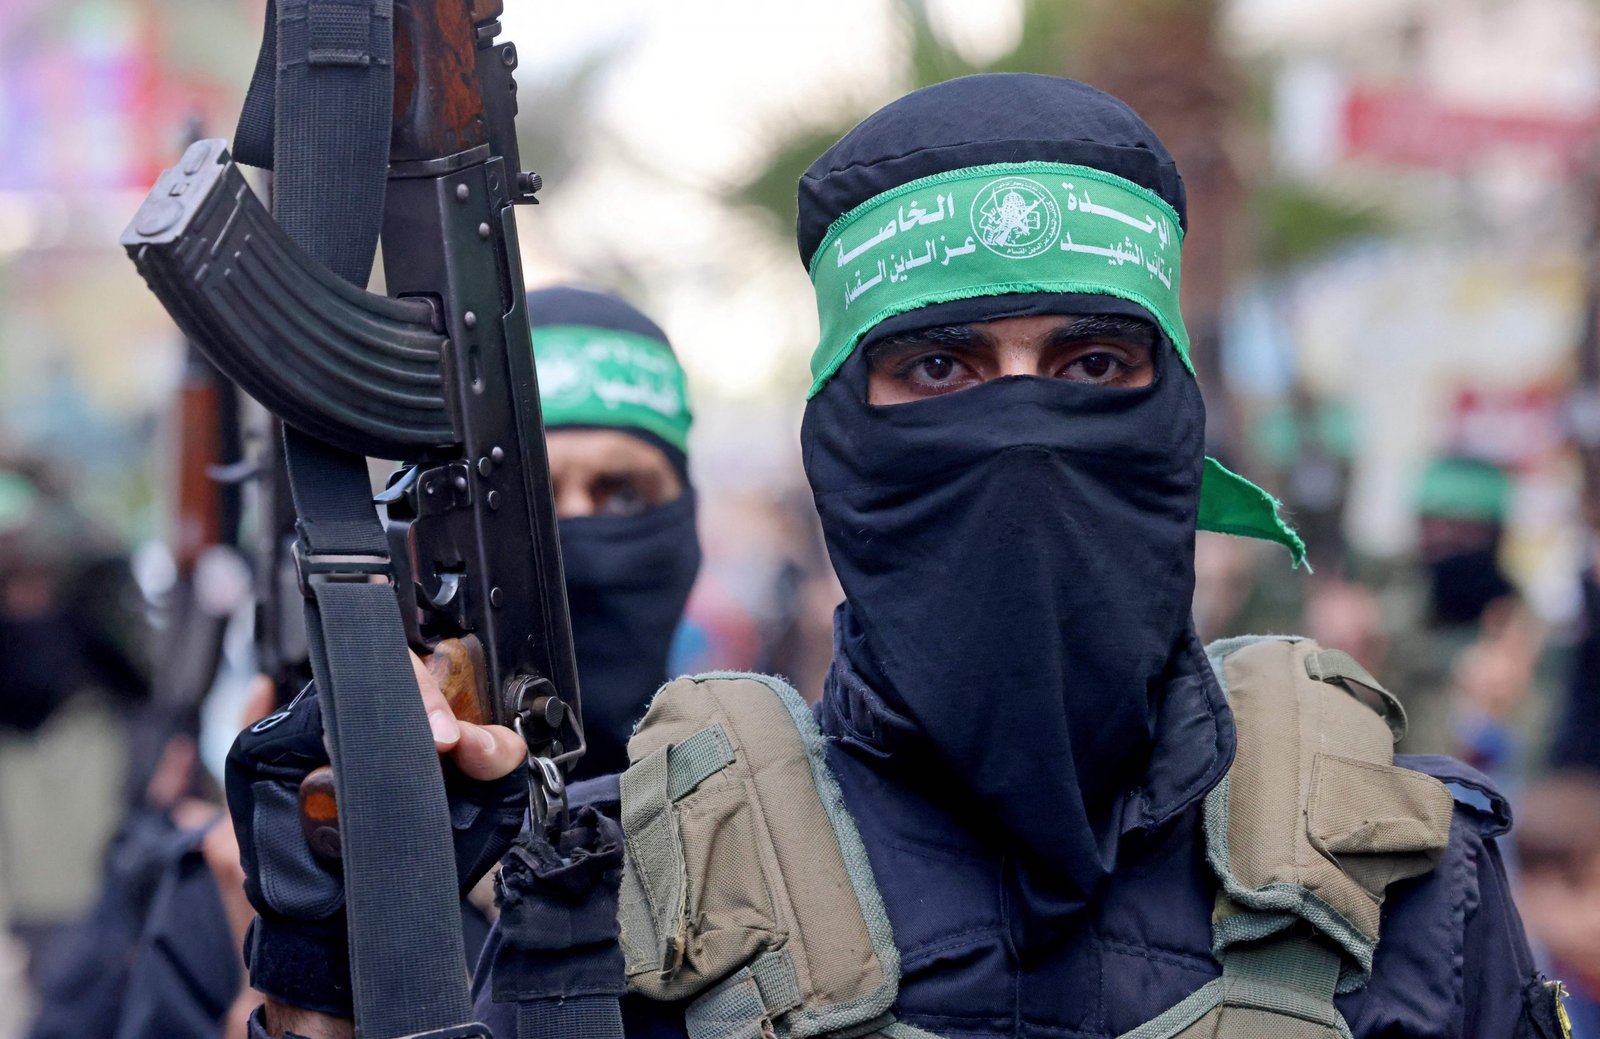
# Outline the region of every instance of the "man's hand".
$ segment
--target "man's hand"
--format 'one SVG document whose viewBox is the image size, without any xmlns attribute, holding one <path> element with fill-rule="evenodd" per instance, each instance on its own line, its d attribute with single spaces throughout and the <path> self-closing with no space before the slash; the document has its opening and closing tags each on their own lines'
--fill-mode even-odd
<svg viewBox="0 0 1600 1039">
<path fill-rule="evenodd" d="M 242 732 L 228 758 L 227 791 L 244 873 L 244 889 L 257 914 L 246 942 L 252 986 L 269 997 L 265 1023 L 304 1018 L 306 1010 L 325 1017 L 336 1035 L 351 1011 L 342 871 L 336 855 L 315 855 L 302 830 L 300 788 L 303 779 L 328 763 L 319 702 L 310 689 L 289 706 Z M 467 805 L 473 810 L 452 812 L 458 878 L 464 892 L 495 864 L 521 828 L 526 807 L 525 746 L 512 730 L 463 718 L 477 697 L 464 694 L 459 665 L 470 656 L 447 645 L 427 663 L 413 655 L 413 667 L 437 750 L 445 762 L 445 781 L 452 807 Z"/>
<path fill-rule="evenodd" d="M 526 744 L 506 726 L 477 724 L 472 718 L 477 714 L 471 667 L 458 640 L 446 640 L 426 662 L 413 652 L 410 656 L 437 750 L 455 765 L 463 775 L 481 781 L 497 780 L 513 772 L 526 761 Z"/>
</svg>

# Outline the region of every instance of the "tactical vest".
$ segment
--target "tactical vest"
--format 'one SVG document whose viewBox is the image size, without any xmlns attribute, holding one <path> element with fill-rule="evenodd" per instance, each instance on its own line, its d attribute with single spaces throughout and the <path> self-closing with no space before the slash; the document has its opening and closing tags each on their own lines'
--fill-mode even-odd
<svg viewBox="0 0 1600 1039">
<path fill-rule="evenodd" d="M 630 988 L 649 999 L 685 1002 L 690 1039 L 803 1039 L 809 1037 L 923 1039 L 931 1034 L 893 1020 L 900 958 L 860 836 L 824 759 L 822 738 L 808 706 L 782 680 L 747 674 L 718 673 L 676 680 L 659 692 L 629 745 L 631 766 L 621 779 L 622 817 L 628 845 L 619 917 Z M 1333 996 L 1363 987 L 1370 976 L 1384 894 L 1389 884 L 1430 871 L 1446 848 L 1453 804 L 1446 787 L 1431 777 L 1392 765 L 1393 745 L 1406 726 L 1400 703 L 1349 656 L 1297 638 L 1228 639 L 1206 651 L 1234 714 L 1238 737 L 1234 763 L 1202 807 L 1208 859 L 1219 881 L 1211 944 L 1223 975 L 1123 1039 L 1249 1039 L 1350 1036 Z"/>
</svg>

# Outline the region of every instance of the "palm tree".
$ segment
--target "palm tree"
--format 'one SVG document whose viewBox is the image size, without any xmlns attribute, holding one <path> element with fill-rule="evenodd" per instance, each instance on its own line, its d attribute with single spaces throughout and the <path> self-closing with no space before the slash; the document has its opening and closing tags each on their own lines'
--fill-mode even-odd
<svg viewBox="0 0 1600 1039">
<path fill-rule="evenodd" d="M 1104 0 L 1070 4 L 1059 0 L 1024 0 L 1022 25 L 1013 49 L 992 61 L 980 65 L 968 60 L 940 36 L 924 0 L 895 0 L 906 40 L 904 86 L 907 91 L 961 76 L 985 72 L 1020 71 L 1060 73 L 1076 50 L 1073 41 Z M 774 122 L 794 129 L 770 142 L 766 161 L 753 175 L 726 191 L 728 202 L 751 208 L 767 217 L 774 234 L 791 239 L 796 217 L 796 183 L 809 164 L 877 106 L 845 107 L 828 112 L 822 120 L 802 116 Z"/>
<path fill-rule="evenodd" d="M 1241 135 L 1238 114 L 1243 81 L 1220 45 L 1218 28 L 1221 0 L 1124 0 L 1105 6 L 1091 28 L 1078 70 L 1079 77 L 1126 101 L 1147 120 L 1172 153 L 1184 177 L 1190 224 L 1183 244 L 1183 311 L 1191 339 L 1191 354 L 1207 397 L 1210 440 L 1224 450 L 1239 443 L 1233 406 L 1220 375 L 1220 345 L 1223 314 L 1231 284 L 1242 268 L 1241 250 L 1250 241 L 1244 223 L 1245 185 L 1234 152 Z"/>
</svg>

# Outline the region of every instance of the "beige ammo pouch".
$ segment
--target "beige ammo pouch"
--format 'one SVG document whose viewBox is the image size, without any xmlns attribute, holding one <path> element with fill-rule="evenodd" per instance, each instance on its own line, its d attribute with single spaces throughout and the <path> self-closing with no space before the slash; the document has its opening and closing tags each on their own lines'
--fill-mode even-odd
<svg viewBox="0 0 1600 1039">
<path fill-rule="evenodd" d="M 1203 804 L 1208 858 L 1222 885 L 1213 917 L 1213 951 L 1223 965 L 1223 976 L 1123 1038 L 1142 1039 L 1320 1039 L 1351 1034 L 1333 1002 L 1334 994 L 1360 989 L 1370 977 L 1383 900 L 1389 884 L 1433 870 L 1446 846 L 1454 804 L 1445 786 L 1430 776 L 1393 766 L 1393 744 L 1404 733 L 1405 717 L 1398 701 L 1348 655 L 1301 639 L 1252 637 L 1215 643 L 1207 651 L 1234 714 L 1238 736 L 1235 762 Z"/>
<path fill-rule="evenodd" d="M 631 990 L 650 998 L 667 1001 L 693 1000 L 685 1013 L 690 1039 L 746 1039 L 866 1035 L 888 1026 L 898 986 L 899 957 L 860 837 L 823 758 L 823 742 L 810 710 L 796 692 L 778 679 L 744 674 L 713 674 L 676 680 L 660 690 L 629 744 L 630 767 L 621 779 L 621 807 L 628 848 L 620 908 L 622 943 Z"/>
<path fill-rule="evenodd" d="M 692 1000 L 685 1017 L 691 1039 L 754 1039 L 816 1036 L 927 1039 L 927 1034 L 892 1021 L 898 986 L 898 953 L 858 834 L 825 763 L 817 725 L 796 692 L 777 680 L 753 675 L 715 674 L 677 680 L 660 691 L 629 746 L 632 765 L 622 778 L 622 811 L 628 846 L 619 916 L 630 987 L 642 996 L 667 1001 Z M 1333 996 L 1360 988 L 1370 976 L 1384 894 L 1391 883 L 1432 870 L 1447 844 L 1453 804 L 1437 779 L 1393 765 L 1393 745 L 1405 728 L 1399 702 L 1349 656 L 1297 638 L 1230 639 L 1207 648 L 1237 723 L 1237 750 L 1233 766 L 1203 804 L 1207 856 L 1220 881 L 1211 941 L 1223 975 L 1122 1039 L 1350 1039 Z"/>
</svg>

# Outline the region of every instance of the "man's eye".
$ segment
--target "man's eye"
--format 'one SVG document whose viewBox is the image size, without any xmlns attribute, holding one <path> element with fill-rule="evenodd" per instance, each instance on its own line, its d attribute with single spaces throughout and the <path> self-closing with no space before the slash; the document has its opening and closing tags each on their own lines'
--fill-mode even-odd
<svg viewBox="0 0 1600 1039">
<path fill-rule="evenodd" d="M 1119 357 L 1107 352 L 1093 352 L 1078 358 L 1066 367 L 1063 373 L 1064 377 L 1072 381 L 1092 383 L 1102 383 L 1112 381 L 1124 374 L 1130 366 Z"/>
<path fill-rule="evenodd" d="M 644 512 L 651 504 L 648 495 L 635 481 L 627 480 L 605 481 L 594 490 L 595 514 L 605 516 L 631 516 Z"/>
<path fill-rule="evenodd" d="M 912 360 L 901 369 L 900 375 L 915 384 L 925 388 L 940 388 L 949 386 L 959 379 L 967 370 L 964 364 L 948 354 L 927 354 Z"/>
</svg>

